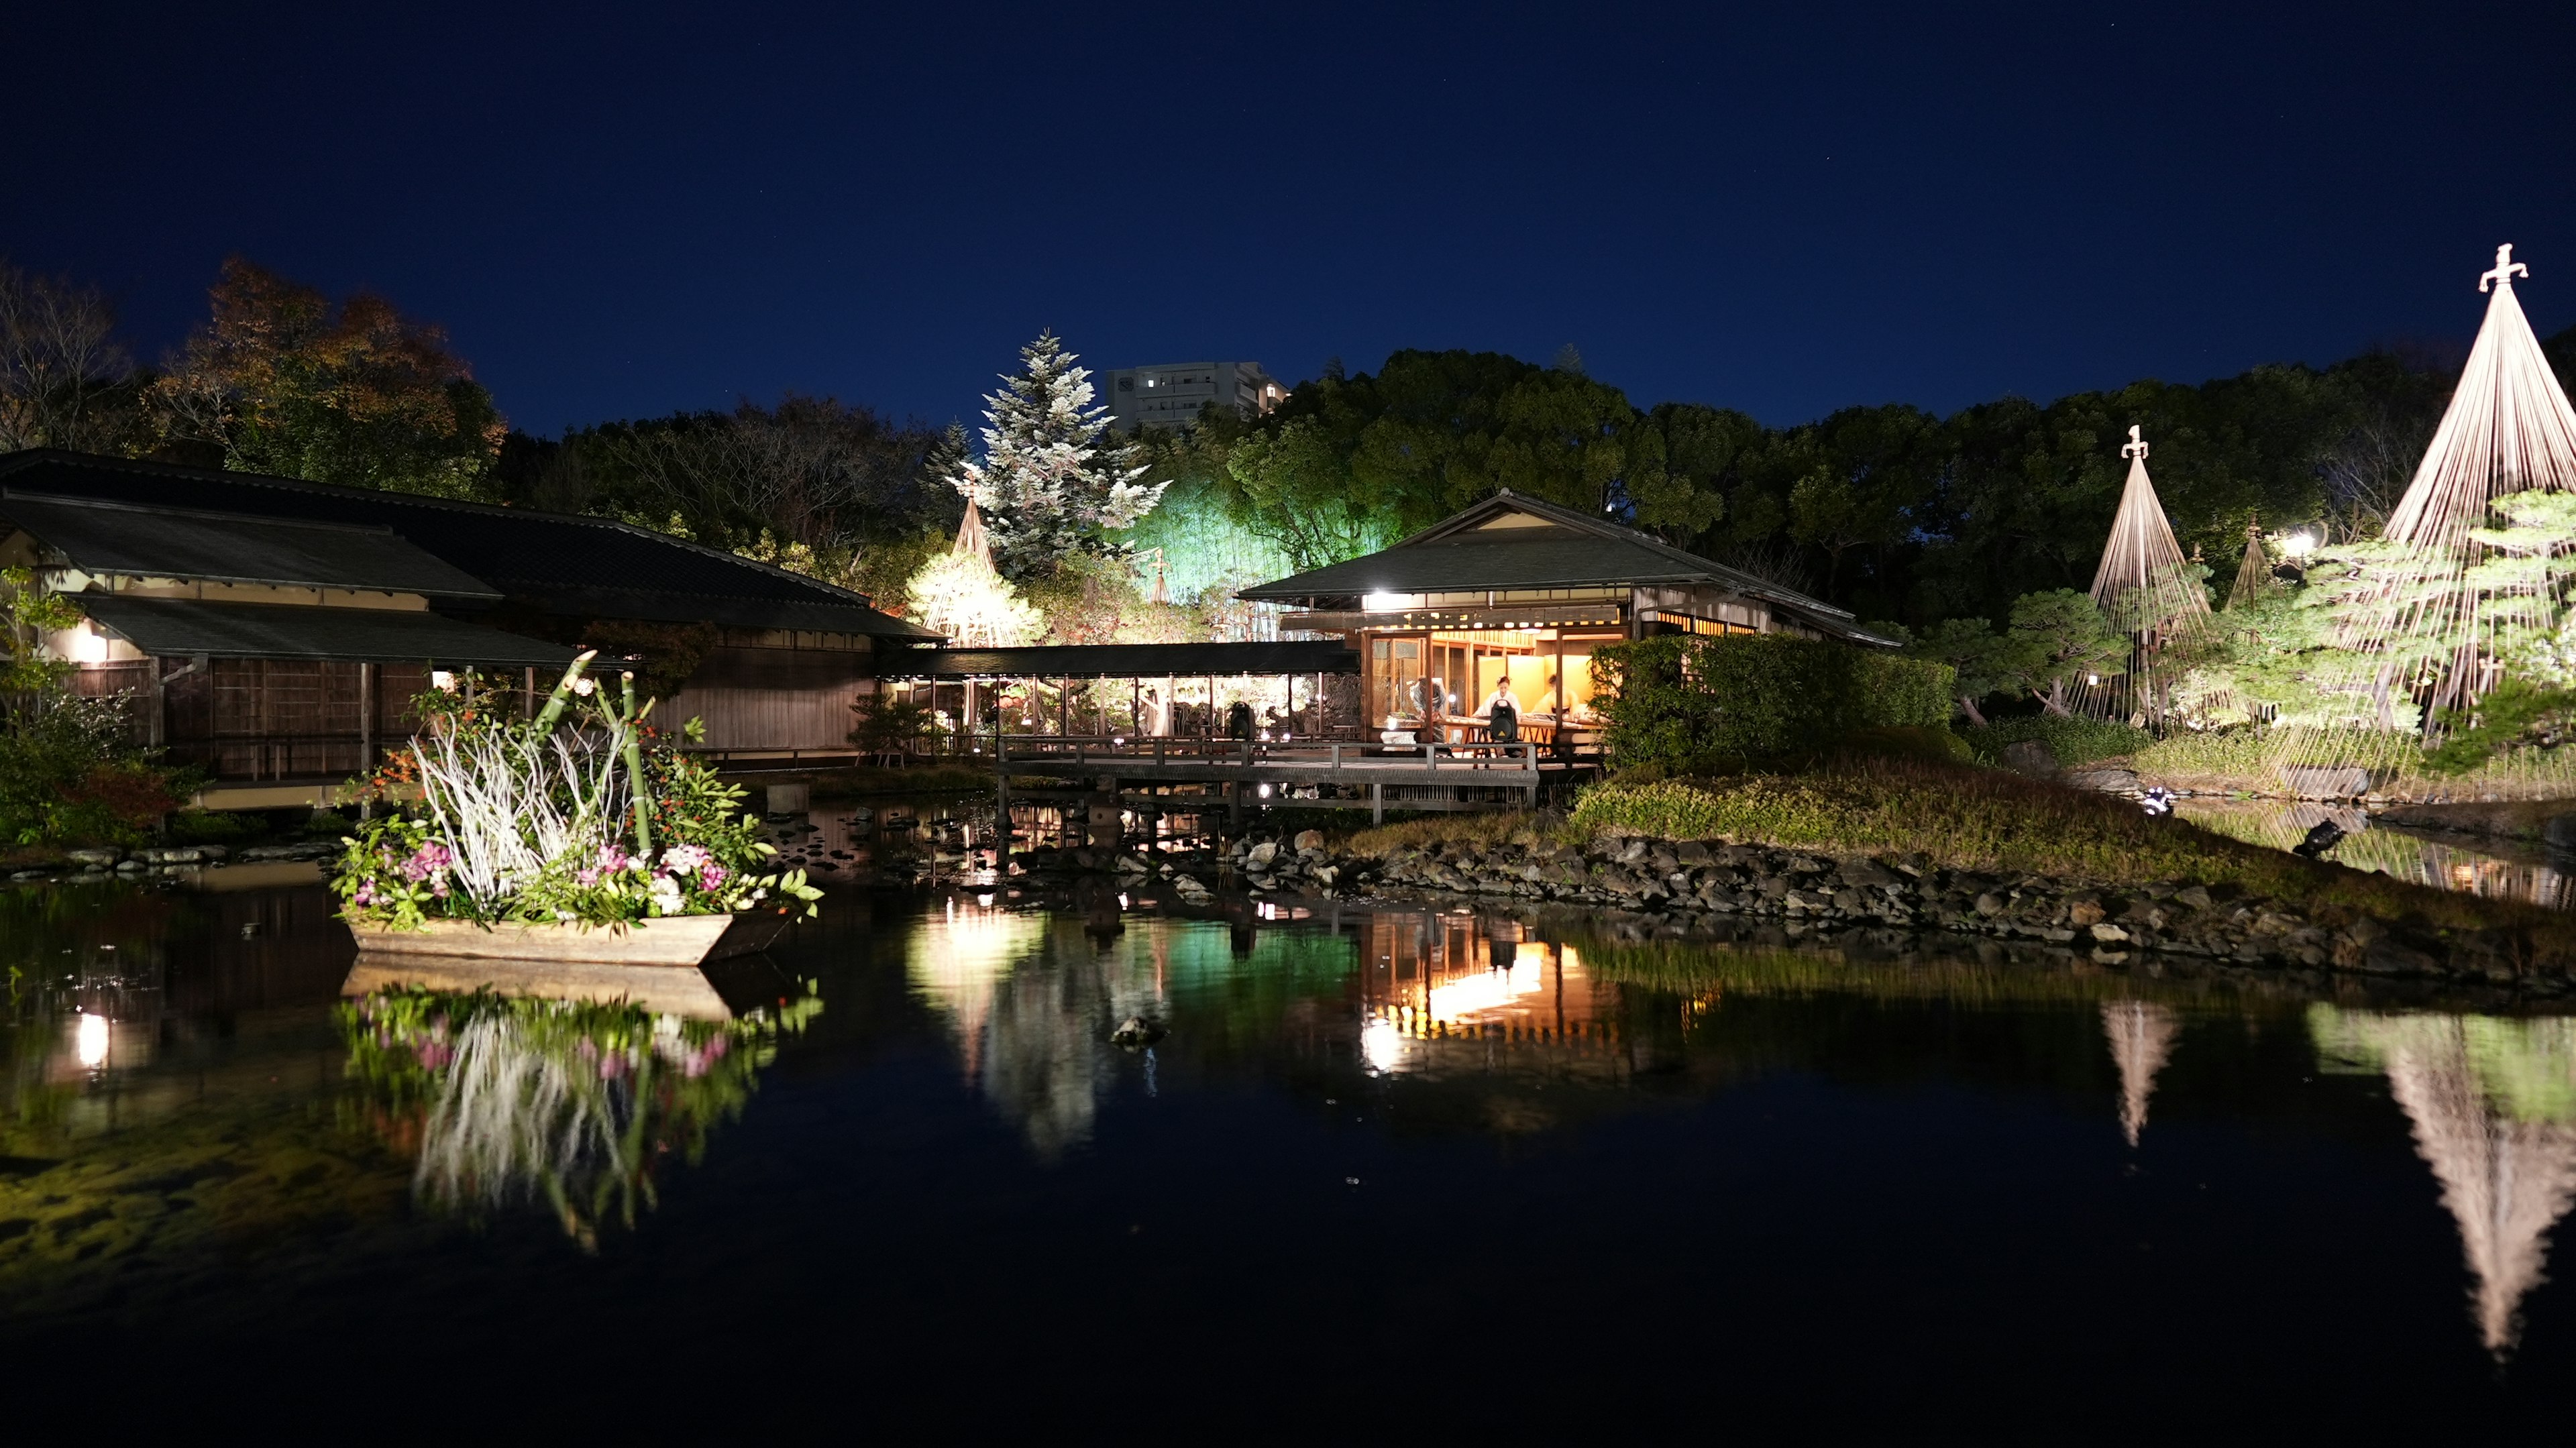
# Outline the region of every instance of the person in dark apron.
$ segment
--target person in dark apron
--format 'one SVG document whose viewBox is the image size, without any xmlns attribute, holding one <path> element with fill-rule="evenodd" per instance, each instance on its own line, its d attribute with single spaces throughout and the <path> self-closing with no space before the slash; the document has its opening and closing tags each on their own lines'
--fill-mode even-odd
<svg viewBox="0 0 2576 1448">
<path fill-rule="evenodd" d="M 1487 702 L 1488 736 L 1492 742 L 1502 744 L 1516 743 L 1519 739 L 1517 702 L 1506 679 L 1498 682 L 1494 692 Z"/>
</svg>

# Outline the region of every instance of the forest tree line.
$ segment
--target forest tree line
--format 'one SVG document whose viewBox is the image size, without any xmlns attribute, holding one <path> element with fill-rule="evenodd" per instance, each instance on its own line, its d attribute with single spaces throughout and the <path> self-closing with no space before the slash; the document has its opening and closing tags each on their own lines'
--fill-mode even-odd
<svg viewBox="0 0 2576 1448">
<path fill-rule="evenodd" d="M 1690 402 L 1640 409 L 1566 353 L 1548 367 L 1493 353 L 1398 351 L 1372 375 L 1332 365 L 1259 420 L 1212 411 L 1193 429 L 1134 438 L 1129 461 L 1172 489 L 1138 534 L 1186 511 L 1200 541 L 1220 520 L 1244 569 L 1315 567 L 1379 547 L 1503 487 L 1606 516 L 1853 610 L 1922 629 L 1949 618 L 2005 620 L 2018 596 L 2089 584 L 2125 475 L 2117 446 L 2135 424 L 2155 447 L 2151 468 L 2179 538 L 2222 571 L 2242 548 L 2247 524 L 2314 526 L 2331 543 L 2372 536 L 2403 490 L 2448 398 L 2458 360 L 2383 348 L 2330 366 L 2268 365 L 2195 385 L 2146 381 L 2042 404 L 2011 396 L 1941 416 L 1903 403 L 1848 408 L 1811 423 L 1771 427 L 1739 411 Z M 236 258 L 210 287 L 208 315 L 183 346 L 151 366 L 134 360 L 98 290 L 0 264 L 0 450 L 49 445 L 627 519 L 890 598 L 956 526 L 960 499 L 944 482 L 969 446 L 963 429 L 892 418 L 859 404 L 812 396 L 593 425 L 545 439 L 514 430 L 442 332 L 368 293 L 338 299 Z M 2562 381 L 2576 374 L 2576 328 L 2547 342 Z"/>
</svg>

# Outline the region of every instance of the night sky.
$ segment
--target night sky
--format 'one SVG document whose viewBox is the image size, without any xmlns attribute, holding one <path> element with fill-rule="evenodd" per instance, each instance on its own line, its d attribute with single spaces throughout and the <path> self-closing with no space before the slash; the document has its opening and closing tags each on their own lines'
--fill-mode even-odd
<svg viewBox="0 0 2576 1448">
<path fill-rule="evenodd" d="M 1093 3 L 1075 6 L 272 7 L 256 22 L 207 6 L 12 6 L 9 159 L 0 169 L 0 254 L 107 286 L 147 359 L 184 335 L 222 258 L 235 252 L 336 293 L 365 286 L 444 326 L 515 423 L 534 432 L 805 390 L 936 422 L 969 415 L 1022 341 L 1051 326 L 1095 367 L 1213 358 L 1258 360 L 1288 381 L 1317 375 L 1329 356 L 1370 371 L 1395 347 L 1498 349 L 1544 363 L 1566 342 L 1637 404 L 1693 399 L 1794 423 L 1847 404 L 1909 401 L 1944 411 L 2011 391 L 2039 398 L 2151 376 L 2190 382 L 2275 359 L 2326 363 L 2377 342 L 2465 340 L 2481 313 L 2474 280 L 2503 240 L 2533 269 L 2521 295 L 2544 336 L 2576 320 L 2576 6 L 2427 6 L 2362 15 L 2258 5 L 1681 7 Z"/>
</svg>

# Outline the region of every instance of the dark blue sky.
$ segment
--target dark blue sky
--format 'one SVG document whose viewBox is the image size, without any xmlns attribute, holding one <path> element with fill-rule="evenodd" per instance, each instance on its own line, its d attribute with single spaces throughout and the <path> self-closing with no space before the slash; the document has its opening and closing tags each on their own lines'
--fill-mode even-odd
<svg viewBox="0 0 2576 1448">
<path fill-rule="evenodd" d="M 147 357 L 179 339 L 232 251 L 336 292 L 366 286 L 445 326 L 515 422 L 531 431 L 809 390 L 939 421 L 967 415 L 1028 336 L 1052 326 L 1095 366 L 1211 357 L 1256 359 L 1293 381 L 1337 355 L 1363 371 L 1397 347 L 1499 349 L 1544 362 L 1566 341 L 1635 401 L 1704 400 L 1790 423 L 1848 404 L 1905 400 L 1944 410 L 2011 391 L 2042 398 L 2147 376 L 2193 381 L 2268 360 L 2331 361 L 2379 340 L 2465 338 L 2480 315 L 2473 279 L 2505 239 L 2533 269 L 2522 296 L 2544 335 L 2576 319 L 2576 12 L 2549 5 L 2312 11 L 2260 6 L 1481 6 L 1093 3 L 1076 6 L 274 7 L 254 22 L 218 6 L 60 5 L 0 22 L 12 59 L 10 161 L 0 168 L 0 253 L 110 287 Z"/>
</svg>

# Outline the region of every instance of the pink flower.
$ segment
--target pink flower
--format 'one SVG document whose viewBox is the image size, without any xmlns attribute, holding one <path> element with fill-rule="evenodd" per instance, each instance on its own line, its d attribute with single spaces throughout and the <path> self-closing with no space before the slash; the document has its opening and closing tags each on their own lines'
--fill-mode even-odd
<svg viewBox="0 0 2576 1448">
<path fill-rule="evenodd" d="M 730 873 L 721 865 L 710 860 L 699 869 L 699 882 L 702 889 L 710 892 L 717 890 Z"/>
<path fill-rule="evenodd" d="M 416 882 L 445 873 L 452 861 L 452 856 L 445 846 L 433 841 L 422 843 L 401 866 L 402 873 L 409 879 Z"/>
<path fill-rule="evenodd" d="M 576 872 L 576 882 L 583 887 L 595 886 L 599 881 L 601 874 L 600 870 L 595 868 L 586 868 Z"/>
</svg>

